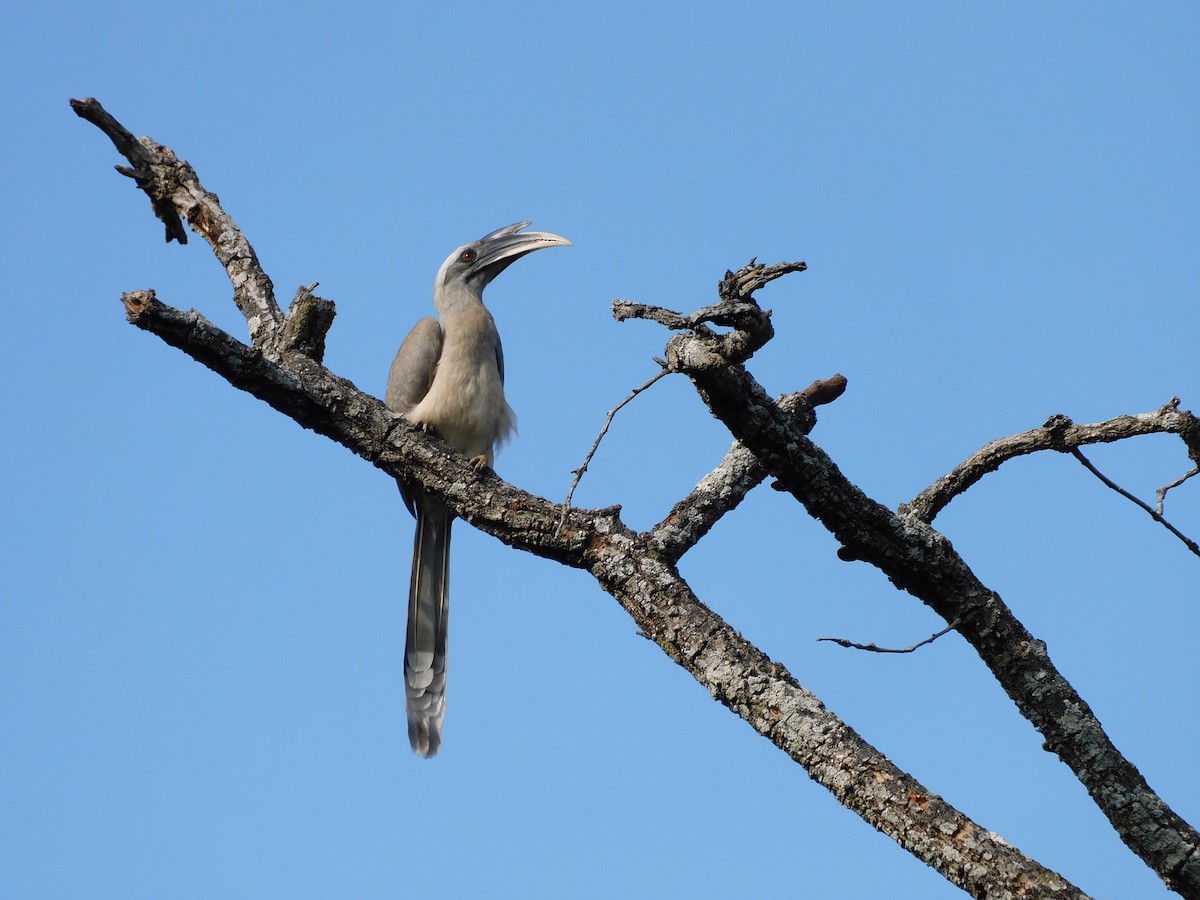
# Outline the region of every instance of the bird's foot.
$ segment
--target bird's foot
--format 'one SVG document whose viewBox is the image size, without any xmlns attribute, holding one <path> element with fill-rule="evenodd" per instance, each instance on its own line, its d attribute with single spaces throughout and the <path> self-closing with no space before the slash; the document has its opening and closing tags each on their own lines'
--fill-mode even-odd
<svg viewBox="0 0 1200 900">
<path fill-rule="evenodd" d="M 488 467 L 488 460 L 486 454 L 480 454 L 470 459 L 469 462 L 477 471 Z"/>
</svg>

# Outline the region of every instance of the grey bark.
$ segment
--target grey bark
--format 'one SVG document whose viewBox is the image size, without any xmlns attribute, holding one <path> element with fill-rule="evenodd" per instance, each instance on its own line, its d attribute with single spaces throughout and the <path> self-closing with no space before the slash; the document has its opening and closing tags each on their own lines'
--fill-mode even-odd
<svg viewBox="0 0 1200 900">
<path fill-rule="evenodd" d="M 416 483 L 443 499 L 455 514 L 514 547 L 591 573 L 656 644 L 731 710 L 801 765 L 843 804 L 974 897 L 1082 897 L 1080 890 L 987 831 L 900 770 L 807 692 L 785 668 L 754 647 L 697 598 L 674 564 L 755 486 L 770 476 L 840 540 L 842 558 L 865 560 L 958 627 L 1023 713 L 1080 779 L 1126 843 L 1181 896 L 1200 899 L 1200 856 L 1196 832 L 1171 811 L 1111 743 L 1089 708 L 1051 663 L 1042 643 L 1028 633 L 994 591 L 981 584 L 947 540 L 929 525 L 939 508 L 1004 459 L 965 463 L 896 514 L 864 495 L 807 436 L 815 420 L 814 407 L 835 397 L 846 385 L 839 375 L 779 402 L 771 400 L 742 365 L 772 334 L 770 320 L 753 299 L 754 290 L 804 264 L 750 265 L 726 276 L 719 289 L 720 301 L 689 315 L 640 304 L 617 303 L 617 318 L 646 317 L 679 331 L 666 345 L 666 366 L 686 376 L 736 439 L 730 453 L 657 527 L 639 534 L 622 523 L 618 509 L 573 509 L 535 497 L 470 464 L 436 438 L 421 431 L 319 363 L 333 308 L 304 289 L 285 317 L 250 245 L 186 163 L 148 138 L 135 139 L 94 100 L 71 102 L 78 113 L 104 131 L 134 168 L 128 170 L 166 225 L 168 240 L 185 240 L 174 223 L 185 221 L 208 240 L 234 286 L 234 299 L 246 318 L 251 344 L 242 343 L 198 314 L 162 304 L 150 290 L 123 295 L 128 319 L 303 425 L 345 446 L 393 477 Z M 1192 453 L 1198 428 L 1193 416 L 1175 408 L 1137 418 L 1136 433 L 1180 433 Z M 1131 433 L 1125 417 L 1079 430 L 1073 439 L 1105 433 L 1114 441 Z M 1061 450 L 1062 430 L 1046 446 Z"/>
</svg>

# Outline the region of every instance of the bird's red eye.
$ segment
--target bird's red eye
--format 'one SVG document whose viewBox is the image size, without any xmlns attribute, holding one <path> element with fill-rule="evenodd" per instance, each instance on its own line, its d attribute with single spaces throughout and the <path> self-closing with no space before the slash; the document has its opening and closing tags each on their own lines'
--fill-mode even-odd
<svg viewBox="0 0 1200 900">
<path fill-rule="evenodd" d="M 471 263 L 477 258 L 477 254 L 475 250 L 471 249 L 465 249 L 460 256 L 460 260 L 466 263 Z"/>
</svg>

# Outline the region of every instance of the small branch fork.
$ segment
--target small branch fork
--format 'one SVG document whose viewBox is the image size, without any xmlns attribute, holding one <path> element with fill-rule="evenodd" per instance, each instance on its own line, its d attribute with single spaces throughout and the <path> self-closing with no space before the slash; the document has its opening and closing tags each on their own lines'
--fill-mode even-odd
<svg viewBox="0 0 1200 900">
<path fill-rule="evenodd" d="M 614 309 L 617 318 L 648 317 L 678 332 L 667 341 L 663 372 L 686 374 L 712 412 L 727 425 L 736 442 L 719 465 L 651 531 L 638 535 L 620 521 L 618 508 L 583 510 L 556 506 L 476 469 L 432 435 L 426 435 L 317 362 L 334 311 L 304 287 L 285 318 L 251 246 L 188 164 L 148 138 L 135 139 L 94 100 L 71 102 L 77 113 L 105 132 L 133 167 L 129 170 L 166 226 L 168 239 L 183 242 L 182 221 L 206 238 L 234 286 L 234 299 L 246 318 L 253 346 L 241 343 L 198 314 L 161 304 L 150 290 L 123 295 L 129 319 L 300 423 L 344 445 L 391 476 L 418 482 L 442 497 L 456 515 L 517 548 L 587 571 L 625 608 L 640 630 L 730 709 L 798 762 L 845 805 L 973 896 L 1084 897 L 1081 891 L 985 830 L 894 765 L 832 713 L 790 675 L 700 602 L 673 563 L 764 477 L 795 497 L 843 543 L 842 557 L 868 561 L 944 617 L 969 641 L 1050 747 L 1073 769 L 1127 844 L 1184 897 L 1200 898 L 1200 837 L 1158 798 L 1110 742 L 1088 707 L 1052 665 L 1042 644 L 1025 630 L 995 592 L 982 585 L 950 545 L 915 512 L 894 514 L 862 493 L 807 436 L 815 420 L 814 407 L 837 397 L 846 387 L 841 375 L 817 382 L 806 391 L 773 401 L 741 365 L 774 334 L 769 315 L 754 302 L 753 291 L 805 264 L 749 265 L 726 275 L 717 290 L 722 302 L 687 316 L 659 308 L 629 303 Z M 1189 416 L 1188 451 L 1200 466 L 1200 431 Z"/>
<path fill-rule="evenodd" d="M 718 466 L 704 477 L 688 495 L 676 503 L 668 515 L 647 533 L 647 540 L 653 552 L 662 560 L 674 564 L 692 547 L 698 543 L 722 517 L 736 508 L 750 491 L 768 478 L 769 472 L 745 445 L 736 440 Z M 848 380 L 839 373 L 829 378 L 816 381 L 803 391 L 781 397 L 776 402 L 798 430 L 807 435 L 817 422 L 815 407 L 834 402 L 846 390 Z"/>
<path fill-rule="evenodd" d="M 251 330 L 255 346 L 243 344 L 194 311 L 188 313 L 160 302 L 151 291 L 123 294 L 128 321 L 180 349 L 229 381 L 304 425 L 354 451 L 393 478 L 417 482 L 442 497 L 456 515 L 514 547 L 589 572 L 622 605 L 640 630 L 720 701 L 796 761 L 843 804 L 974 896 L 1085 897 L 1076 887 L 985 830 L 893 764 L 794 680 L 783 666 L 770 659 L 699 601 L 675 567 L 654 553 L 651 537 L 634 533 L 619 520 L 619 508 L 581 510 L 559 507 L 503 482 L 492 470 L 477 471 L 469 462 L 324 367 L 302 348 L 316 346 L 323 327 L 297 324 L 295 339 L 280 340 L 281 330 Z M 723 506 L 697 489 L 683 540 L 664 544 L 680 548 Z M 799 421 L 806 419 L 802 404 L 832 399 L 845 386 L 832 379 L 796 399 Z M 317 318 L 321 305 L 310 303 L 313 288 L 302 288 L 291 315 Z M 211 215 L 226 219 L 223 242 L 249 246 L 219 206 Z M 171 202 L 186 205 L 193 200 L 170 193 Z M 162 187 L 147 180 L 151 194 Z M 196 228 L 193 215 L 182 218 Z"/>
<path fill-rule="evenodd" d="M 1194 554 L 1200 557 L 1200 546 L 1181 532 L 1164 518 L 1161 513 L 1115 483 L 1097 469 L 1084 455 L 1078 448 L 1073 448 L 1070 452 L 1084 467 L 1108 487 L 1141 508 L 1178 538 Z M 1160 505 L 1162 497 L 1171 486 L 1159 489 Z M 1185 476 L 1173 484 L 1181 483 L 1189 476 Z"/>
<path fill-rule="evenodd" d="M 1179 478 L 1172 482 L 1159 488 L 1156 492 L 1156 502 L 1155 511 L 1161 516 L 1163 513 L 1164 502 L 1166 493 L 1175 488 L 1180 486 L 1192 477 L 1200 473 L 1200 466 L 1197 466 Z"/>
<path fill-rule="evenodd" d="M 690 333 L 677 333 L 666 342 L 667 366 L 688 376 L 711 411 L 753 455 L 782 490 L 792 495 L 841 542 L 840 559 L 865 561 L 879 568 L 895 585 L 926 603 L 971 644 L 1021 711 L 1042 734 L 1046 745 L 1070 767 L 1128 846 L 1172 888 L 1187 897 L 1200 897 L 1200 834 L 1154 794 L 1135 767 L 1115 747 L 1088 706 L 1050 660 L 1044 643 L 1033 637 L 996 593 L 983 585 L 947 540 L 927 524 L 948 501 L 1008 458 L 1039 449 L 1066 449 L 1071 442 L 1110 441 L 1140 433 L 1171 430 L 1183 436 L 1193 460 L 1197 460 L 1196 419 L 1169 406 L 1155 414 L 1126 417 L 1100 428 L 1053 421 L 1040 431 L 995 442 L 895 514 L 871 499 L 843 475 L 831 459 L 801 431 L 744 368 L 743 362 L 771 336 L 769 313 L 760 312 L 750 296 L 737 295 L 722 323 L 734 329 L 722 335 L 698 326 L 712 317 L 708 310 L 689 316 L 623 301 L 614 312 L 617 318 L 647 317 L 673 328 L 692 326 Z M 742 283 L 751 283 L 754 273 L 743 269 Z"/>
<path fill-rule="evenodd" d="M 744 446 L 737 441 L 715 469 L 704 477 L 690 493 L 676 504 L 666 518 L 647 532 L 647 540 L 659 558 L 673 563 L 707 534 L 720 518 L 737 507 L 747 494 L 767 477 L 767 472 Z M 815 381 L 806 390 L 778 398 L 779 407 L 792 416 L 797 426 L 808 433 L 816 424 L 815 407 L 831 403 L 844 393 L 848 380 L 839 373 L 829 378 Z M 655 358 L 662 368 L 654 376 L 635 388 L 615 407 L 609 411 L 599 433 L 580 466 L 572 471 L 574 477 L 563 504 L 563 516 L 570 509 L 573 495 L 619 411 L 671 371 L 663 361 Z"/>
</svg>

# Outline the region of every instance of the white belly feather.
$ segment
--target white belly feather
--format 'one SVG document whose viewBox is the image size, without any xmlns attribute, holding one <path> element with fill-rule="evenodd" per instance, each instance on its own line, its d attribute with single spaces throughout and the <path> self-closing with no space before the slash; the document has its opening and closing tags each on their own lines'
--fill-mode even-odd
<svg viewBox="0 0 1200 900">
<path fill-rule="evenodd" d="M 447 317 L 443 316 L 444 342 L 433 381 L 427 395 L 408 412 L 409 421 L 429 427 L 460 452 L 471 458 L 483 456 L 491 466 L 495 447 L 505 441 L 515 426 L 515 416 L 505 399 L 497 358 L 498 335 L 491 315 L 482 307 Z"/>
</svg>

